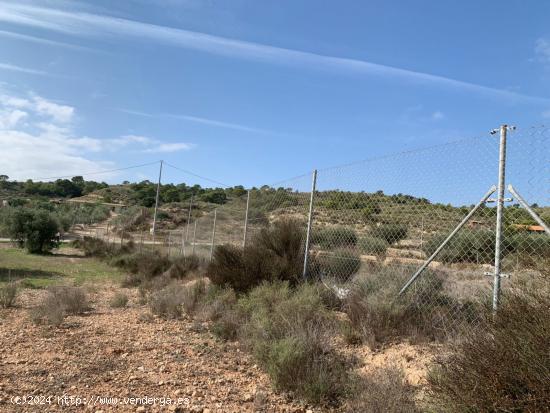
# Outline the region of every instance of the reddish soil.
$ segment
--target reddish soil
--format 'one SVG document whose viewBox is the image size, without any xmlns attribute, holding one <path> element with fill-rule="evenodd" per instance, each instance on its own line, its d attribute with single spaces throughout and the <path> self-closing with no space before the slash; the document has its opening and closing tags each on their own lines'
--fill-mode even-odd
<svg viewBox="0 0 550 413">
<path fill-rule="evenodd" d="M 288 395 L 273 391 L 267 376 L 259 370 L 250 356 L 240 349 L 238 343 L 224 343 L 212 336 L 205 326 L 189 319 L 168 321 L 149 316 L 147 307 L 140 305 L 136 291 L 117 287 L 94 286 L 89 288 L 93 308 L 88 314 L 67 317 L 60 327 L 36 326 L 30 321 L 27 312 L 40 298 L 44 291 L 26 290 L 18 297 L 17 308 L 0 310 L 0 412 L 52 412 L 57 411 L 116 412 L 299 412 L 303 413 L 326 412 L 330 410 L 310 406 L 294 400 Z M 413 384 L 422 384 L 430 357 L 428 350 L 403 344 L 374 353 L 364 346 L 345 349 L 363 360 L 358 367 L 363 371 L 389 363 L 397 363 L 404 367 L 408 380 Z M 112 309 L 108 303 L 114 292 L 123 290 L 130 298 L 128 308 Z M 162 400 L 140 404 L 131 398 L 168 398 L 179 405 L 161 406 Z M 42 404 L 14 404 L 15 397 L 21 397 L 18 403 L 32 399 Z M 60 399 L 65 396 L 81 397 L 83 405 L 76 406 L 77 399 Z M 101 400 L 96 398 L 118 398 L 118 404 Z M 72 404 L 64 407 L 61 402 Z"/>
</svg>

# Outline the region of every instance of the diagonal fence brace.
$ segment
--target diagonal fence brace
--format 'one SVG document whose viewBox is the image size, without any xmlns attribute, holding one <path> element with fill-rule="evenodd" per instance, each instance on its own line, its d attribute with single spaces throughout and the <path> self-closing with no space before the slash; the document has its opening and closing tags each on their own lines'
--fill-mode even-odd
<svg viewBox="0 0 550 413">
<path fill-rule="evenodd" d="M 445 246 L 456 234 L 467 222 L 479 208 L 480 206 L 484 204 L 491 195 L 496 191 L 497 188 L 494 184 L 483 197 L 455 228 L 443 242 L 439 246 L 434 252 L 424 263 L 409 280 L 403 287 L 400 291 L 398 295 L 401 296 L 416 280 L 427 267 L 435 258 L 439 253 Z"/>
</svg>

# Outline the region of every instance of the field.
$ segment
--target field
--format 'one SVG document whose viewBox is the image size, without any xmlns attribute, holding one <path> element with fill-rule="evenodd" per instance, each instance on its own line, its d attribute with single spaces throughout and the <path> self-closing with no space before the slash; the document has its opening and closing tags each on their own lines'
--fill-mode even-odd
<svg viewBox="0 0 550 413">
<path fill-rule="evenodd" d="M 13 411 L 15 396 L 53 396 L 48 411 L 82 411 L 82 399 L 57 399 L 61 395 L 94 398 L 84 411 L 280 412 L 397 413 L 483 411 L 541 411 L 550 393 L 547 355 L 550 239 L 525 210 L 508 204 L 503 211 L 501 303 L 496 316 L 491 310 L 495 251 L 495 207 L 482 205 L 453 238 L 430 260 L 410 288 L 401 290 L 474 206 L 443 204 L 408 195 L 326 189 L 310 195 L 306 190 L 279 187 L 210 189 L 163 185 L 153 233 L 155 185 L 149 182 L 111 186 L 92 182 L 59 180 L 54 183 L 8 184 L 9 205 L 0 209 L 0 233 L 9 242 L 0 243 L 0 411 Z M 532 204 L 537 213 L 547 221 L 550 208 Z M 20 411 L 37 412 L 37 405 L 17 405 Z M 162 406 L 168 400 L 180 400 L 180 406 Z M 305 177 L 293 187 L 307 188 Z M 74 195 L 61 195 L 70 187 Z M 65 198 L 51 200 L 52 193 Z"/>
<path fill-rule="evenodd" d="M 29 254 L 24 250 L 14 248 L 3 242 L 0 246 L 0 283 L 6 283 L 10 278 L 17 279 L 23 279 L 23 286 L 30 288 L 43 288 L 49 285 L 66 282 L 81 284 L 88 282 L 98 283 L 120 280 L 123 275 L 121 271 L 93 258 L 84 257 L 81 251 L 73 248 L 63 247 L 51 255 L 43 255 Z"/>
<path fill-rule="evenodd" d="M 135 288 L 120 288 L 121 271 L 98 260 L 78 255 L 71 248 L 62 248 L 58 254 L 50 256 L 31 256 L 19 250 L 4 246 L 0 251 L 2 266 L 25 280 L 22 285 L 26 287 L 18 297 L 15 308 L 0 309 L 0 344 L 2 351 L 0 374 L 0 411 L 14 411 L 9 399 L 14 396 L 58 396 L 65 395 L 83 397 L 169 397 L 173 400 L 182 399 L 184 410 L 171 409 L 171 411 L 234 412 L 251 411 L 282 412 L 314 412 L 335 411 L 339 409 L 307 405 L 283 392 L 274 392 L 268 377 L 239 343 L 219 340 L 208 330 L 209 322 L 200 322 L 187 317 L 180 320 L 168 320 L 152 315 Z M 437 349 L 434 345 L 395 344 L 373 351 L 367 346 L 348 345 L 339 340 L 342 353 L 356 358 L 356 368 L 359 374 L 389 364 L 403 366 L 408 382 L 421 387 L 425 382 L 427 366 Z M 87 291 L 91 308 L 81 315 L 68 316 L 59 327 L 34 325 L 27 314 L 46 293 L 43 287 L 56 283 L 78 283 Z M 138 406 L 118 405 L 101 405 L 98 400 L 96 407 L 85 411 L 141 411 Z M 130 300 L 125 308 L 112 308 L 110 302 L 116 293 L 126 294 Z M 81 411 L 75 407 L 60 407 L 55 399 L 46 411 Z M 37 406 L 20 406 L 19 411 L 37 412 Z M 160 406 L 148 407 L 146 411 L 167 411 Z"/>
</svg>

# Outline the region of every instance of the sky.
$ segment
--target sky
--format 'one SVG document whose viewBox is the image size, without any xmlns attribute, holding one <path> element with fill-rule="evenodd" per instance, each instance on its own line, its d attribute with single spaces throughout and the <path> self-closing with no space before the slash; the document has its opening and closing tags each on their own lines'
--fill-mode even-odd
<svg viewBox="0 0 550 413">
<path fill-rule="evenodd" d="M 111 182 L 157 180 L 159 159 L 179 168 L 165 167 L 163 181 L 217 186 L 186 171 L 229 185 L 260 186 L 327 167 L 478 136 L 490 139 L 489 131 L 506 122 L 525 128 L 550 121 L 550 2 L 527 0 L 449 1 L 386 1 L 174 0 L 80 1 L 49 0 L 41 1 L 0 1 L 0 116 L 1 172 L 15 179 L 40 179 L 73 174 Z M 97 175 L 85 173 L 144 164 L 151 165 Z M 452 151 L 437 154 L 453 158 Z"/>
</svg>

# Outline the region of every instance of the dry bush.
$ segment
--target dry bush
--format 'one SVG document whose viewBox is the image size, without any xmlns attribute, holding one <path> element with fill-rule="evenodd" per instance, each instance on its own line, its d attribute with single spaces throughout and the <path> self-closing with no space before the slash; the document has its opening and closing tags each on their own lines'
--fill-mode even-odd
<svg viewBox="0 0 550 413">
<path fill-rule="evenodd" d="M 206 291 L 203 301 L 201 304 L 199 313 L 197 315 L 201 320 L 216 321 L 222 317 L 225 313 L 234 308 L 237 302 L 237 297 L 234 291 L 229 288 L 214 286 L 209 286 Z"/>
<path fill-rule="evenodd" d="M 30 315 L 33 322 L 37 324 L 43 324 L 60 325 L 66 315 L 76 315 L 84 313 L 90 309 L 85 291 L 81 287 L 67 286 L 53 286 L 47 289 L 46 295 L 39 304 L 30 311 Z"/>
<path fill-rule="evenodd" d="M 157 252 L 135 252 L 135 253 L 116 255 L 110 261 L 112 265 L 122 268 L 128 271 L 132 274 L 139 274 L 144 279 L 152 278 L 165 272 L 171 265 L 169 258 Z"/>
<path fill-rule="evenodd" d="M 14 282 L 9 282 L 2 285 L 0 285 L 0 307 L 5 308 L 14 307 L 18 291 L 17 284 Z"/>
<path fill-rule="evenodd" d="M 182 291 L 183 297 L 183 301 L 182 303 L 184 311 L 189 315 L 193 315 L 198 308 L 206 292 L 206 285 L 204 280 L 198 280 L 195 282 L 191 283 L 184 287 Z"/>
<path fill-rule="evenodd" d="M 293 220 L 281 220 L 273 224 L 270 228 L 264 229 L 252 239 L 248 247 L 244 250 L 233 246 L 227 245 L 217 247 L 214 253 L 213 259 L 207 270 L 208 275 L 213 284 L 222 286 L 226 285 L 231 287 L 238 292 L 245 292 L 265 281 L 280 280 L 288 280 L 293 286 L 301 280 L 303 260 L 303 236 L 304 230 L 301 222 Z"/>
<path fill-rule="evenodd" d="M 415 388 L 406 382 L 403 370 L 396 366 L 390 366 L 378 369 L 367 376 L 358 381 L 355 390 L 355 395 L 348 404 L 347 409 L 350 413 L 378 413 L 382 412 L 401 413 L 416 413 L 421 411 L 415 406 Z"/>
<path fill-rule="evenodd" d="M 513 292 L 507 295 L 493 320 L 490 310 L 479 327 L 470 331 L 461 341 L 452 346 L 450 354 L 440 358 L 428 378 L 432 396 L 440 411 L 457 412 L 547 412 L 550 405 L 550 354 L 549 350 L 550 336 L 550 295 L 547 287 Z"/>
<path fill-rule="evenodd" d="M 455 329 L 474 320 L 479 309 L 471 302 L 459 302 L 444 294 L 442 279 L 438 273 L 427 268 L 414 284 L 403 296 L 397 296 L 408 277 L 415 271 L 407 266 L 400 268 L 375 266 L 372 273 L 363 275 L 357 279 L 344 303 L 344 310 L 348 315 L 352 325 L 368 344 L 375 345 L 401 338 L 408 338 L 416 341 L 442 339 L 456 333 Z"/>
<path fill-rule="evenodd" d="M 53 286 L 48 288 L 48 292 L 55 298 L 59 305 L 63 310 L 65 314 L 72 315 L 78 315 L 84 313 L 90 309 L 86 293 L 81 287 L 71 286 Z"/>
<path fill-rule="evenodd" d="M 63 322 L 65 315 L 63 309 L 60 305 L 55 296 L 51 294 L 47 294 L 41 301 L 38 305 L 30 310 L 30 317 L 32 321 L 36 324 L 46 324 L 50 325 L 59 326 Z"/>
<path fill-rule="evenodd" d="M 248 296 L 241 298 L 238 304 L 239 310 L 243 315 L 245 320 L 239 331 L 239 336 L 244 345 L 250 349 L 260 365 L 270 376 L 275 388 L 292 392 L 312 403 L 336 403 L 348 393 L 349 375 L 346 362 L 331 348 L 330 343 L 333 326 L 333 321 L 328 310 L 324 305 L 318 287 L 306 284 L 299 286 L 296 290 L 292 290 L 287 282 L 265 283 L 251 291 Z"/>
<path fill-rule="evenodd" d="M 184 312 L 188 314 L 193 314 L 197 308 L 202 297 L 204 296 L 206 289 L 204 281 L 200 280 L 189 285 L 184 286 L 176 283 L 172 283 L 165 287 L 150 294 L 149 305 L 152 313 L 161 317 L 171 319 L 176 319 L 181 318 Z"/>
<path fill-rule="evenodd" d="M 149 300 L 149 306 L 152 313 L 166 319 L 177 319 L 182 317 L 183 313 L 182 305 L 183 303 L 183 296 L 182 291 L 184 287 L 178 284 L 171 284 L 162 289 L 151 293 Z"/>
<path fill-rule="evenodd" d="M 200 258 L 194 255 L 189 256 L 181 256 L 171 259 L 171 264 L 166 273 L 170 278 L 175 279 L 182 279 L 193 273 L 197 273 L 203 266 L 203 263 Z"/>
<path fill-rule="evenodd" d="M 202 303 L 200 305 L 200 309 L 197 315 L 198 319 L 212 322 L 210 329 L 214 335 L 224 340 L 232 340 L 236 339 L 238 331 L 243 321 L 243 315 L 236 309 L 237 297 L 235 293 L 232 289 L 215 286 L 210 286 L 207 291 Z"/>
<path fill-rule="evenodd" d="M 129 300 L 127 295 L 121 292 L 117 292 L 111 299 L 109 303 L 110 307 L 115 308 L 125 308 L 127 305 Z"/>
<path fill-rule="evenodd" d="M 235 340 L 238 336 L 239 330 L 242 325 L 243 321 L 243 317 L 240 312 L 232 308 L 231 308 L 221 314 L 213 323 L 211 327 L 212 333 L 218 337 L 224 340 Z"/>
<path fill-rule="evenodd" d="M 122 280 L 120 284 L 122 288 L 130 288 L 137 287 L 141 286 L 142 282 L 143 282 L 144 278 L 142 275 L 138 274 L 130 273 L 132 274 L 127 274 Z"/>
</svg>

